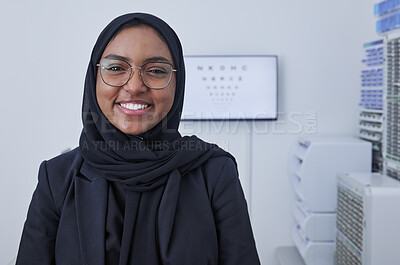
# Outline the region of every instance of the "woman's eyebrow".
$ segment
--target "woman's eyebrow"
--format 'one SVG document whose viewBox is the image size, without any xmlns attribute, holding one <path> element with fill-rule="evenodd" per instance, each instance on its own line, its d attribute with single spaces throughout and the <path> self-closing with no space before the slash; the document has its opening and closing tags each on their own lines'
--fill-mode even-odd
<svg viewBox="0 0 400 265">
<path fill-rule="evenodd" d="M 166 58 L 161 56 L 158 56 L 154 57 L 148 58 L 144 60 L 144 63 L 153 62 L 165 62 L 170 63 L 170 61 Z"/>
<path fill-rule="evenodd" d="M 108 59 L 112 59 L 125 61 L 129 61 L 130 60 L 126 57 L 114 54 L 110 54 L 104 57 L 104 58 Z"/>
</svg>

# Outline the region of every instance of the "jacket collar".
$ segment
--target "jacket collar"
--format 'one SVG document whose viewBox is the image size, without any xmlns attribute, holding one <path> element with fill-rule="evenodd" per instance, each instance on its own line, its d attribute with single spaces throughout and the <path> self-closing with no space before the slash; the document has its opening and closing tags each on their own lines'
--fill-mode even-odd
<svg viewBox="0 0 400 265">
<path fill-rule="evenodd" d="M 75 188 L 76 198 L 75 203 L 77 220 L 80 246 L 84 265 L 104 265 L 105 259 L 105 243 L 106 217 L 108 189 L 107 181 L 103 178 L 96 178 L 91 169 L 84 161 L 80 172 L 82 176 L 77 176 L 75 184 Z"/>
</svg>

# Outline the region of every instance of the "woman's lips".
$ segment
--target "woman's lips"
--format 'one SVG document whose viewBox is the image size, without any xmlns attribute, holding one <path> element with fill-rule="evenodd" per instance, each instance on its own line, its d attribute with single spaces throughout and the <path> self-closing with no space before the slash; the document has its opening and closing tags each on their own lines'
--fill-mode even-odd
<svg viewBox="0 0 400 265">
<path fill-rule="evenodd" d="M 125 114 L 131 116 L 139 116 L 144 114 L 149 111 L 152 107 L 152 105 L 145 102 L 136 100 L 132 101 L 131 100 L 129 101 L 123 101 L 116 103 L 116 104 L 120 111 L 121 111 Z"/>
<path fill-rule="evenodd" d="M 129 103 L 120 103 L 120 107 L 121 106 L 124 108 L 131 110 L 138 110 L 145 109 L 150 105 L 146 104 Z"/>
</svg>

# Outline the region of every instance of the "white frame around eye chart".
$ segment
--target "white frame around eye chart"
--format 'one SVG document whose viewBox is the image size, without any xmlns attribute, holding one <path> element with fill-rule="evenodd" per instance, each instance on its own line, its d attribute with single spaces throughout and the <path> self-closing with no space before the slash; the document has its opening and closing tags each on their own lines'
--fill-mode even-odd
<svg viewBox="0 0 400 265">
<path fill-rule="evenodd" d="M 185 93 L 185 97 L 183 109 L 182 120 L 277 120 L 278 74 L 278 60 L 277 56 L 271 55 L 263 55 L 261 56 L 185 56 L 186 80 Z"/>
</svg>

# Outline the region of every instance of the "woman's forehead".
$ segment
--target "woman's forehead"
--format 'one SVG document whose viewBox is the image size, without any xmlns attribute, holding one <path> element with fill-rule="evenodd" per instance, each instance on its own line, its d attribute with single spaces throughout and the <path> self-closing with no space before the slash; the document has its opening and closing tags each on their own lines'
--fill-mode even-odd
<svg viewBox="0 0 400 265">
<path fill-rule="evenodd" d="M 172 56 L 168 46 L 163 39 L 161 39 L 157 31 L 151 27 L 146 25 L 141 25 L 133 27 L 127 28 L 120 31 L 107 45 L 103 53 L 102 58 L 109 56 L 111 54 L 120 56 L 130 61 L 130 62 L 140 60 L 146 60 L 157 57 L 166 59 L 169 63 L 173 63 Z"/>
</svg>

